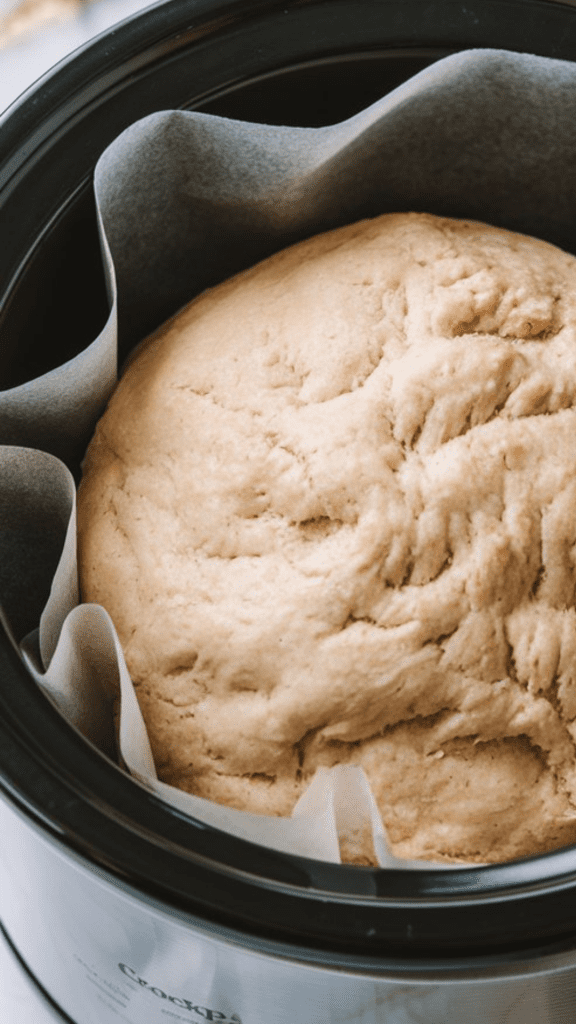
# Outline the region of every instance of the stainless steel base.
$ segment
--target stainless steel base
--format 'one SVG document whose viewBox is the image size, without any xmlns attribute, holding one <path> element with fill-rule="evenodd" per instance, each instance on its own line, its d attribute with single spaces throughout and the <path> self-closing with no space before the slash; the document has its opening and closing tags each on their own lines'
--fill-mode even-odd
<svg viewBox="0 0 576 1024">
<path fill-rule="evenodd" d="M 456 971 L 437 964 L 415 972 L 409 966 L 338 969 L 272 953 L 246 935 L 233 936 L 208 923 L 194 920 L 144 896 L 39 833 L 5 803 L 0 801 L 1 868 L 0 915 L 12 940 L 41 986 L 76 1024 L 200 1024 L 204 1020 L 233 1024 L 448 1024 L 572 1024 L 576 1018 L 576 958 L 570 952 L 534 959 L 511 959 Z"/>
</svg>

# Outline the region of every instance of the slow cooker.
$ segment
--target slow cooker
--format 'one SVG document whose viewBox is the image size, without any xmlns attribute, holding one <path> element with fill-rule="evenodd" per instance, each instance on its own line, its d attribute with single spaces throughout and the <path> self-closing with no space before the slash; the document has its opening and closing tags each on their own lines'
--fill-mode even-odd
<svg viewBox="0 0 576 1024">
<path fill-rule="evenodd" d="M 13 643 L 35 625 L 51 581 L 36 570 L 38 550 L 58 561 L 49 521 L 41 537 L 24 520 L 13 543 L 28 564 L 24 577 L 0 566 L 1 600 L 6 629 L 0 641 L 0 863 L 0 919 L 10 943 L 64 1018 L 76 1024 L 162 1024 L 205 1020 L 241 1024 L 570 1024 L 576 1017 L 576 851 L 573 847 L 516 862 L 472 869 L 401 871 L 340 865 L 279 853 L 239 839 L 180 814 L 133 780 L 63 719 L 30 677 Z M 92 191 L 92 172 L 102 150 L 130 123 L 158 109 L 187 108 L 263 123 L 318 126 L 342 121 L 441 57 L 472 47 L 492 47 L 576 60 L 576 3 L 572 0 L 305 0 L 167 0 L 114 27 L 45 76 L 5 114 L 0 129 L 0 363 L 3 389 L 39 375 L 85 347 L 103 326 L 108 310 Z M 119 309 L 122 355 L 154 324 L 129 322 Z"/>
</svg>

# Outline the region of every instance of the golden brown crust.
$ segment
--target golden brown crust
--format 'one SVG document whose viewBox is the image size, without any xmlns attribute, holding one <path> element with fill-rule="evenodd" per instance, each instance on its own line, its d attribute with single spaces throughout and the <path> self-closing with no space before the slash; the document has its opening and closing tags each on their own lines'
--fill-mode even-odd
<svg viewBox="0 0 576 1024">
<path fill-rule="evenodd" d="M 78 500 L 82 597 L 105 605 L 119 630 L 163 780 L 212 799 L 261 813 L 288 814 L 318 766 L 344 762 L 364 765 L 396 853 L 409 858 L 496 861 L 576 841 L 576 569 L 576 260 L 545 243 L 479 224 L 395 213 L 303 242 L 202 296 L 142 347 L 121 381 L 89 449 Z"/>
</svg>

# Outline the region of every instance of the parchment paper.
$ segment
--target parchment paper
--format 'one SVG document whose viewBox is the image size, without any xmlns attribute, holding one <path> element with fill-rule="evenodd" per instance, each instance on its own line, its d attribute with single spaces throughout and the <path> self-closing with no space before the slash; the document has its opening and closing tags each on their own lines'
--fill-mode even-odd
<svg viewBox="0 0 576 1024">
<path fill-rule="evenodd" d="M 76 568 L 74 479 L 65 464 L 72 459 L 78 437 L 90 432 L 117 378 L 117 322 L 130 325 L 131 336 L 144 336 L 201 290 L 296 240 L 360 218 L 398 210 L 418 210 L 450 216 L 473 218 L 538 236 L 573 251 L 576 242 L 576 67 L 570 63 L 501 51 L 467 51 L 439 61 L 366 110 L 339 125 L 319 129 L 275 128 L 180 111 L 157 112 L 130 127 L 104 152 L 95 170 L 95 187 L 111 313 L 101 335 L 77 357 L 40 378 L 0 394 L 0 600 L 23 655 L 38 684 L 74 726 L 110 757 L 116 755 L 113 704 L 120 693 L 119 757 L 134 778 L 180 810 L 239 836 L 282 850 L 338 862 L 341 842 L 353 853 L 368 830 L 381 866 L 430 867 L 429 863 L 396 860 L 389 852 L 384 828 L 362 769 L 347 766 L 318 772 L 288 820 L 247 814 L 183 793 L 158 781 L 145 729 L 115 630 L 107 613 L 96 605 L 79 605 Z"/>
</svg>

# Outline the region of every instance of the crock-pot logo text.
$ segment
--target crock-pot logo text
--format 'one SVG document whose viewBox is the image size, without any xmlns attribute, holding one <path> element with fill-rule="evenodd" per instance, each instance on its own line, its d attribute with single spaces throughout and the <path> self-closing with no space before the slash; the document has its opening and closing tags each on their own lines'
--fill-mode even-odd
<svg viewBox="0 0 576 1024">
<path fill-rule="evenodd" d="M 136 983 L 158 998 L 164 1000 L 176 1006 L 196 1014 L 205 1020 L 215 1022 L 225 1022 L 225 1024 L 242 1024 L 241 1018 L 236 1014 L 229 1016 L 224 1012 L 199 1005 L 190 1000 L 168 994 L 163 990 L 142 978 L 130 967 L 120 962 L 118 966 L 121 972 L 132 981 Z"/>
</svg>

